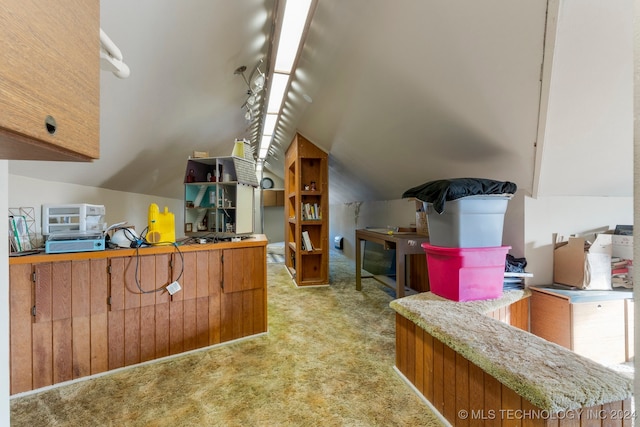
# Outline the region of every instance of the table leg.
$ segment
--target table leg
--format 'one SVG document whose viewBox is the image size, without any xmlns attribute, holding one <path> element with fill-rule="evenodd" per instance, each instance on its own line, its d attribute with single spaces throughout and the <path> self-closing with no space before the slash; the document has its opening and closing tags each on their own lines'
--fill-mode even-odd
<svg viewBox="0 0 640 427">
<path fill-rule="evenodd" d="M 401 245 L 397 245 L 396 250 L 396 298 L 400 298 L 404 297 L 405 277 L 405 253 L 400 249 Z"/>
<path fill-rule="evenodd" d="M 361 291 L 362 287 L 361 286 L 361 266 L 362 268 L 361 259 L 361 239 L 360 239 L 356 237 L 355 265 L 356 271 L 356 290 Z"/>
</svg>

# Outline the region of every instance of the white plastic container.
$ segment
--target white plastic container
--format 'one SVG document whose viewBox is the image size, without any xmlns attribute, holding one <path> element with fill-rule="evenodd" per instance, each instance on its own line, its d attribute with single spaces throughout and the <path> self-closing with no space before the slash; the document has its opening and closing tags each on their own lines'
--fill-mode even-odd
<svg viewBox="0 0 640 427">
<path fill-rule="evenodd" d="M 434 246 L 466 248 L 493 247 L 502 246 L 502 241 L 504 217 L 511 195 L 476 195 L 445 202 L 443 213 L 438 214 L 430 203 L 425 203 L 425 209 L 427 215 L 430 244 Z"/>
<path fill-rule="evenodd" d="M 42 205 L 42 234 L 46 236 L 55 233 L 79 233 L 94 232 L 101 233 L 106 229 L 105 214 L 105 209 L 104 205 L 79 204 L 68 204 L 64 205 Z"/>
</svg>

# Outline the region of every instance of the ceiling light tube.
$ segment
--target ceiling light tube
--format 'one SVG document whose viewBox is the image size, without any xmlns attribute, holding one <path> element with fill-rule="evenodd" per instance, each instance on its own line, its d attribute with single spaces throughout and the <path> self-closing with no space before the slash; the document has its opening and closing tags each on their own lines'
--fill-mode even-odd
<svg viewBox="0 0 640 427">
<path fill-rule="evenodd" d="M 275 72 L 291 73 L 299 48 L 312 0 L 286 0 L 284 15 L 279 39 L 275 63 Z"/>
<path fill-rule="evenodd" d="M 267 108 L 267 113 L 279 113 L 280 108 L 282 104 L 287 86 L 288 85 L 289 75 L 280 73 L 274 73 L 272 80 L 269 96 Z"/>
<path fill-rule="evenodd" d="M 263 132 L 263 135 L 272 135 L 274 131 L 278 118 L 278 114 L 267 114 L 265 120 Z"/>
</svg>

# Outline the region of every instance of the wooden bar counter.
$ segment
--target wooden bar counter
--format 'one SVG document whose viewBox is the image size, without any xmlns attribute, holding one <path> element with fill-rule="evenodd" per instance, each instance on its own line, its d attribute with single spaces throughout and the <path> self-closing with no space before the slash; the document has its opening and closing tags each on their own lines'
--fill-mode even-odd
<svg viewBox="0 0 640 427">
<path fill-rule="evenodd" d="M 162 246 L 62 254 L 42 254 L 9 258 L 11 395 L 240 338 L 267 332 L 266 253 L 267 238 L 261 234 L 238 242 L 173 246 Z M 172 296 L 163 288 L 175 280 L 183 288 Z"/>
<path fill-rule="evenodd" d="M 551 426 L 585 425 L 610 426 L 630 426 L 635 416 L 631 405 L 633 386 L 632 380 L 593 361 L 514 326 L 504 318 L 502 322 L 485 314 L 494 312 L 500 304 L 512 306 L 520 297 L 512 292 L 504 292 L 502 299 L 460 303 L 420 294 L 392 301 L 391 305 L 396 311 L 396 370 L 449 424 L 456 426 L 478 425 Z"/>
</svg>

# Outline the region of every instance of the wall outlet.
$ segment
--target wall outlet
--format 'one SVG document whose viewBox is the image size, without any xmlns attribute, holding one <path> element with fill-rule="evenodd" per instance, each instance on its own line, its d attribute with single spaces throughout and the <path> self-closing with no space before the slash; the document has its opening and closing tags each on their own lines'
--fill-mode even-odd
<svg viewBox="0 0 640 427">
<path fill-rule="evenodd" d="M 180 285 L 177 281 L 174 281 L 166 287 L 166 288 L 170 295 L 173 295 L 182 289 Z"/>
</svg>

